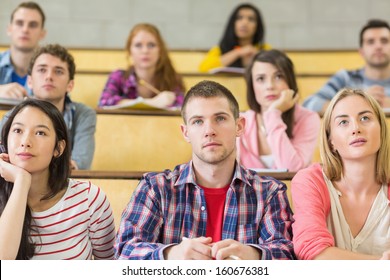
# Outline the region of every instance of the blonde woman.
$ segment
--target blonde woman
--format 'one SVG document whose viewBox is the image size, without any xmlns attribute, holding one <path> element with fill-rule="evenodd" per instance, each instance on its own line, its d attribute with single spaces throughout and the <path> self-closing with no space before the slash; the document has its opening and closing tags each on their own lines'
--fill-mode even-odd
<svg viewBox="0 0 390 280">
<path fill-rule="evenodd" d="M 332 100 L 323 117 L 320 140 L 320 151 L 323 164 L 315 164 L 308 168 L 300 171 L 292 180 L 292 197 L 295 211 L 293 229 L 293 240 L 295 253 L 299 259 L 390 259 L 390 211 L 389 200 L 390 194 L 389 187 L 390 169 L 389 160 L 390 156 L 389 135 L 384 114 L 379 105 L 374 98 L 360 90 L 348 89 L 342 89 Z"/>
</svg>

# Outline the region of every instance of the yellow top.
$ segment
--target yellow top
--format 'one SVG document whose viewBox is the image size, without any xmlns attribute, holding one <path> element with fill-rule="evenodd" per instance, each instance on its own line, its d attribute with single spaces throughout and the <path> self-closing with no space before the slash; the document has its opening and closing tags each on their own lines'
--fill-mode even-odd
<svg viewBox="0 0 390 280">
<path fill-rule="evenodd" d="M 221 62 L 221 50 L 219 46 L 213 46 L 209 51 L 206 56 L 201 63 L 199 67 L 199 71 L 204 73 L 214 68 L 221 67 L 223 66 Z M 269 50 L 272 48 L 270 44 L 264 44 L 260 46 L 258 44 L 258 49 Z"/>
</svg>

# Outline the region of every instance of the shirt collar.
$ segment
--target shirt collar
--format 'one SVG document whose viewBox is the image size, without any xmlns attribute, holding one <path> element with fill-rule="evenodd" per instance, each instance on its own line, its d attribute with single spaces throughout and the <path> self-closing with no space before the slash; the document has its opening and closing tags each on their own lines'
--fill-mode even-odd
<svg viewBox="0 0 390 280">
<path fill-rule="evenodd" d="M 182 166 L 180 170 L 179 171 L 180 174 L 178 179 L 175 184 L 175 186 L 185 184 L 191 184 L 195 186 L 197 186 L 196 181 L 192 159 L 190 162 Z M 247 185 L 250 185 L 248 178 L 248 176 L 251 176 L 247 169 L 243 168 L 236 160 L 235 165 L 235 167 L 233 177 L 231 184 L 237 180 L 241 181 L 242 182 Z M 242 184 L 237 184 L 239 186 Z"/>
<path fill-rule="evenodd" d="M 249 176 L 253 176 L 251 175 L 250 175 L 249 171 L 242 166 L 236 161 L 235 164 L 235 168 L 234 175 L 232 181 L 233 183 L 235 180 L 239 180 L 243 182 L 244 184 L 249 185 L 250 185 L 248 178 Z"/>
<path fill-rule="evenodd" d="M 64 110 L 63 114 L 64 120 L 68 128 L 68 129 L 72 129 L 73 124 L 73 120 L 75 112 L 75 104 L 73 103 L 68 95 L 65 96 L 64 106 Z"/>
<path fill-rule="evenodd" d="M 191 184 L 197 186 L 195 178 L 195 176 L 192 163 L 193 164 L 192 159 L 190 162 L 181 166 L 179 172 L 179 176 L 175 184 L 175 186 L 186 184 Z"/>
</svg>

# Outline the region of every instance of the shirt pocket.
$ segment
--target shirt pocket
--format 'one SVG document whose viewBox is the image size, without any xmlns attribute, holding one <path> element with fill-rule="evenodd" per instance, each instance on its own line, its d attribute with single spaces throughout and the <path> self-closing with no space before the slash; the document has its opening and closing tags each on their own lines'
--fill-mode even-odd
<svg viewBox="0 0 390 280">
<path fill-rule="evenodd" d="M 258 224 L 254 223 L 250 224 L 248 224 L 240 225 L 238 227 L 237 237 L 237 241 L 238 241 L 244 244 L 258 244 Z"/>
</svg>

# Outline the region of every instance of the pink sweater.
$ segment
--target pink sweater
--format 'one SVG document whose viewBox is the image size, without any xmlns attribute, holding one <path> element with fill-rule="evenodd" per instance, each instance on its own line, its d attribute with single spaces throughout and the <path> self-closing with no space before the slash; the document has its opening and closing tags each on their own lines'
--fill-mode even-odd
<svg viewBox="0 0 390 280">
<path fill-rule="evenodd" d="M 326 221 L 331 209 L 329 192 L 323 177 L 321 164 L 316 163 L 305 169 L 299 171 L 292 180 L 291 185 L 292 198 L 294 207 L 294 217 L 295 221 L 292 226 L 293 228 L 293 241 L 295 253 L 298 259 L 313 259 L 326 248 L 335 246 L 334 238 L 328 230 Z M 390 187 L 389 189 L 389 199 L 390 197 Z"/>
<path fill-rule="evenodd" d="M 317 142 L 320 125 L 320 118 L 317 113 L 308 110 L 296 104 L 294 119 L 295 117 L 295 122 L 293 130 L 293 139 L 288 138 L 286 131 L 287 126 L 283 121 L 281 117 L 282 113 L 278 110 L 269 110 L 262 115 L 267 132 L 267 140 L 274 158 L 274 166 L 271 168 L 285 168 L 293 172 L 308 166 L 311 162 Z M 241 114 L 246 120 L 246 126 L 244 134 L 237 140 L 237 144 L 239 159 L 240 163 L 249 168 L 266 168 L 260 159 L 258 141 L 258 130 L 256 118 L 256 112 L 250 110 Z"/>
</svg>

